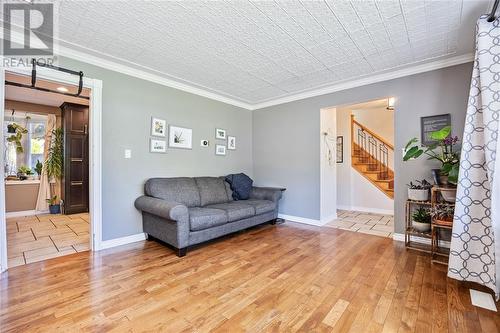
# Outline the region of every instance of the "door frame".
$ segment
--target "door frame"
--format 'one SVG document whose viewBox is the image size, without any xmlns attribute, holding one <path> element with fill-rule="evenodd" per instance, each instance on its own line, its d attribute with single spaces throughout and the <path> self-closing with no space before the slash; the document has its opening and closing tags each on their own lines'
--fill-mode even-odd
<svg viewBox="0 0 500 333">
<path fill-rule="evenodd" d="M 102 134 L 102 80 L 83 77 L 83 87 L 91 90 L 90 94 L 89 117 L 89 206 L 90 222 L 92 234 L 90 238 L 90 245 L 91 251 L 98 251 L 102 249 Z M 7 252 L 7 236 L 5 210 L 5 181 L 4 168 L 0 168 L 0 272 L 6 271 L 8 267 Z M 27 69 L 13 68 L 0 68 L 0 127 L 3 131 L 4 122 L 5 102 L 5 73 L 8 72 L 22 75 L 31 76 L 31 68 Z M 53 81 L 63 84 L 76 85 L 75 76 L 63 72 L 51 70 L 46 68 L 37 68 L 37 78 Z M 3 158 L 4 154 L 4 144 L 0 145 L 0 157 Z"/>
</svg>

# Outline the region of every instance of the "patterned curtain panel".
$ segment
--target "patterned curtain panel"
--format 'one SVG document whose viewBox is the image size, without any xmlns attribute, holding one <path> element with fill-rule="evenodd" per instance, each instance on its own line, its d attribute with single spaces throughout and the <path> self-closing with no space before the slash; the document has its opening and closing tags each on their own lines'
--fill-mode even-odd
<svg viewBox="0 0 500 333">
<path fill-rule="evenodd" d="M 483 15 L 477 22 L 475 59 L 473 69 L 462 147 L 460 169 L 450 254 L 448 276 L 458 280 L 477 282 L 493 290 L 498 299 L 500 274 L 500 231 L 498 210 L 500 197 L 498 193 L 500 188 L 493 180 L 500 175 L 495 173 L 495 155 L 497 147 L 500 100 L 500 21 L 487 22 L 487 16 Z"/>
</svg>

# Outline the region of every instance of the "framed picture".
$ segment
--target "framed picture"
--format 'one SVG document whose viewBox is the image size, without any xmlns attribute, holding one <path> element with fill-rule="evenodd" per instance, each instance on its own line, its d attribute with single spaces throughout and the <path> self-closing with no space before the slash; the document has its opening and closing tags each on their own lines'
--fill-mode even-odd
<svg viewBox="0 0 500 333">
<path fill-rule="evenodd" d="M 336 163 L 343 163 L 343 136 L 337 136 L 336 147 Z"/>
<path fill-rule="evenodd" d="M 165 153 L 166 151 L 166 142 L 165 140 L 151 139 L 150 140 L 150 152 L 153 153 Z"/>
<path fill-rule="evenodd" d="M 216 145 L 216 155 L 226 155 L 226 146 L 224 145 Z"/>
<path fill-rule="evenodd" d="M 153 117 L 152 116 L 151 127 L 151 134 L 152 136 L 156 136 L 165 137 L 166 135 L 166 120 L 161 119 Z"/>
<path fill-rule="evenodd" d="M 171 125 L 169 128 L 169 147 L 175 148 L 188 149 L 192 149 L 192 129 L 185 128 Z"/>
<path fill-rule="evenodd" d="M 220 139 L 225 140 L 226 138 L 226 130 L 217 128 L 216 131 L 216 139 Z"/>
<path fill-rule="evenodd" d="M 228 136 L 227 139 L 228 137 L 227 149 L 230 150 L 235 150 L 236 148 L 236 137 L 232 136 Z"/>
<path fill-rule="evenodd" d="M 427 146 L 434 144 L 436 141 L 431 139 L 430 136 L 431 133 L 439 130 L 446 126 L 451 126 L 451 114 L 443 114 L 441 115 L 429 116 L 425 117 L 421 117 L 421 141 L 422 145 Z"/>
</svg>

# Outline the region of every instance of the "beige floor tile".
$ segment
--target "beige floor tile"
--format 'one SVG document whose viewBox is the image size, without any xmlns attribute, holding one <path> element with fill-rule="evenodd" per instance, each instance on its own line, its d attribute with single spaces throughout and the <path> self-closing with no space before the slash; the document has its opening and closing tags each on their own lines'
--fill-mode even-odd
<svg viewBox="0 0 500 333">
<path fill-rule="evenodd" d="M 387 232 L 389 233 L 394 231 L 394 227 L 390 225 L 377 225 L 373 226 L 372 230 L 375 230 L 383 232 Z"/>
<path fill-rule="evenodd" d="M 33 232 L 37 238 L 41 238 L 41 237 L 57 235 L 59 234 L 74 233 L 68 226 L 64 225 L 56 228 L 50 229 L 33 229 Z"/>
<path fill-rule="evenodd" d="M 13 234 L 8 236 L 8 241 L 19 243 L 20 242 L 24 242 L 33 241 L 36 239 L 35 238 L 32 231 L 30 230 L 24 230 L 26 231 L 22 231 L 14 233 Z"/>
<path fill-rule="evenodd" d="M 82 243 L 73 245 L 73 248 L 78 252 L 89 251 L 90 249 L 90 242 L 84 242 L 86 243 Z"/>
<path fill-rule="evenodd" d="M 32 250 L 37 249 L 53 246 L 53 244 L 49 237 L 43 237 L 36 240 L 27 242 L 17 242 L 13 241 L 9 243 L 8 241 L 8 253 L 20 253 Z"/>
<path fill-rule="evenodd" d="M 70 254 L 76 253 L 77 252 L 73 249 L 69 250 L 70 249 L 60 252 L 48 254 L 30 258 L 31 259 L 26 259 L 26 263 L 31 263 L 41 261 L 58 257 Z"/>
<path fill-rule="evenodd" d="M 372 228 L 372 225 L 361 223 L 356 223 L 351 227 L 353 228 L 357 228 L 359 231 L 359 229 L 368 230 Z"/>
<path fill-rule="evenodd" d="M 339 228 L 351 228 L 354 224 L 353 222 L 342 220 L 335 220 L 331 222 L 330 221 L 329 225 L 333 225 Z"/>
<path fill-rule="evenodd" d="M 65 247 L 73 245 L 82 243 L 90 241 L 89 240 L 89 236 L 88 234 L 77 236 L 79 235 L 71 235 L 71 237 L 67 237 L 67 234 L 60 234 L 62 235 L 57 235 L 51 236 L 52 239 L 58 248 Z"/>
<path fill-rule="evenodd" d="M 389 237 L 390 232 L 385 232 L 374 230 L 363 230 L 361 229 L 357 231 L 359 232 L 372 235 L 385 237 Z"/>
<path fill-rule="evenodd" d="M 32 229 L 40 230 L 55 229 L 56 227 L 50 222 L 31 222 L 29 223 L 21 223 L 23 224 L 18 223 L 19 231 L 26 231 Z"/>
<path fill-rule="evenodd" d="M 67 226 L 76 233 L 81 233 L 86 232 L 88 233 L 90 229 L 90 224 L 86 222 L 82 222 L 84 223 L 73 223 Z"/>
<path fill-rule="evenodd" d="M 52 246 L 45 248 L 36 249 L 24 252 L 24 257 L 25 255 L 26 260 L 31 259 L 35 257 L 45 256 L 51 254 L 55 254 L 60 251 L 53 245 Z"/>
<path fill-rule="evenodd" d="M 25 260 L 23 256 L 19 256 L 11 258 L 8 258 L 8 267 L 10 268 L 18 266 L 25 264 Z"/>
</svg>

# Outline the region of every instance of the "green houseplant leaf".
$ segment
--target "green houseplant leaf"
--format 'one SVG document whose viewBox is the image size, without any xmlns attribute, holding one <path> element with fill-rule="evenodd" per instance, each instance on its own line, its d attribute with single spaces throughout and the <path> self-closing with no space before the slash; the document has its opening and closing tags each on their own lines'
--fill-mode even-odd
<svg viewBox="0 0 500 333">
<path fill-rule="evenodd" d="M 45 162 L 47 175 L 50 177 L 53 177 L 59 179 L 63 176 L 64 158 L 64 149 L 63 128 L 57 128 L 52 131 L 52 138 L 49 149 L 48 156 Z"/>
</svg>

